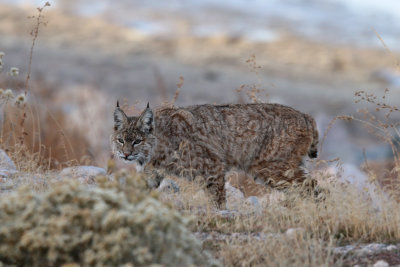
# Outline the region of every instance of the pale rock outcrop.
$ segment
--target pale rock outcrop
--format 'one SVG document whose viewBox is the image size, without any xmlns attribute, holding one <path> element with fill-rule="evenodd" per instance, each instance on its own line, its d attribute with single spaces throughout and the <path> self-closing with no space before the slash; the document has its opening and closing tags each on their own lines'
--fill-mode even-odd
<svg viewBox="0 0 400 267">
<path fill-rule="evenodd" d="M 60 178 L 67 177 L 77 179 L 80 183 L 89 184 L 95 183 L 95 178 L 98 176 L 105 176 L 106 174 L 106 170 L 102 168 L 94 166 L 76 166 L 72 167 L 64 168 L 59 174 Z"/>
</svg>

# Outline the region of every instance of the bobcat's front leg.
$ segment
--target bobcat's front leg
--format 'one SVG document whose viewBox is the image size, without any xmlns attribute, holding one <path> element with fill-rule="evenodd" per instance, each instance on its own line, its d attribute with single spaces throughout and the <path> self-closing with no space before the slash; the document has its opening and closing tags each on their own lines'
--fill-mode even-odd
<svg viewBox="0 0 400 267">
<path fill-rule="evenodd" d="M 221 173 L 222 174 L 217 174 L 214 176 L 209 176 L 207 179 L 207 188 L 213 199 L 218 209 L 225 209 L 226 207 L 226 202 L 225 181 L 225 175 Z"/>
<path fill-rule="evenodd" d="M 150 188 L 158 188 L 165 176 L 165 174 L 162 170 L 151 168 L 153 169 L 147 170 L 145 170 L 145 174 L 147 186 Z"/>
</svg>

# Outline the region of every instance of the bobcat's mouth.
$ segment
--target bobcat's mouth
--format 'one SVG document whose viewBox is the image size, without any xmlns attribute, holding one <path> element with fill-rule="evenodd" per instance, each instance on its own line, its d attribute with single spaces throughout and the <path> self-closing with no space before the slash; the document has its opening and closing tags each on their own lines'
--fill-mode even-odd
<svg viewBox="0 0 400 267">
<path fill-rule="evenodd" d="M 130 155 L 128 156 L 121 156 L 119 157 L 126 161 L 133 161 L 134 160 L 134 156 Z"/>
<path fill-rule="evenodd" d="M 143 157 L 138 154 L 133 154 L 135 155 L 124 156 L 120 156 L 124 161 L 128 161 L 130 162 L 135 161 L 137 164 L 142 165 L 146 162 L 145 161 L 144 157 Z"/>
</svg>

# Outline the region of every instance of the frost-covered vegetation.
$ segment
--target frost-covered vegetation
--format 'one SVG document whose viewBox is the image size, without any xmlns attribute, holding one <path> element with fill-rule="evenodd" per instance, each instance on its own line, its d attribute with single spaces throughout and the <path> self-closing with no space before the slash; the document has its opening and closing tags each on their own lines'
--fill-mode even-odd
<svg viewBox="0 0 400 267">
<path fill-rule="evenodd" d="M 201 244 L 188 229 L 188 219 L 159 201 L 145 189 L 143 180 L 136 176 L 120 176 L 116 182 L 108 182 L 105 177 L 98 179 L 99 185 L 91 188 L 73 181 L 64 181 L 54 184 L 45 192 L 34 192 L 28 185 L 0 198 L 0 263 L 20 266 L 58 266 L 68 263 L 74 263 L 83 266 L 117 266 L 130 263 L 136 266 L 147 266 L 151 264 L 161 264 L 167 266 L 179 266 L 200 265 L 209 266 L 213 264 L 210 255 L 202 251 Z M 123 179 L 123 186 L 119 181 Z"/>
</svg>

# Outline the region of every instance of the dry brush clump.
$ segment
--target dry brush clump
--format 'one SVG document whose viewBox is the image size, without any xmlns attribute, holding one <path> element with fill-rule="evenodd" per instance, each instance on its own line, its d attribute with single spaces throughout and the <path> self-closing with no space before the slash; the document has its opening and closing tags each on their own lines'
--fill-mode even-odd
<svg viewBox="0 0 400 267">
<path fill-rule="evenodd" d="M 33 192 L 27 188 L 16 191 L 0 199 L 0 263 L 21 266 L 58 266 L 69 263 L 74 263 L 83 266 L 116 266 L 129 263 L 135 266 L 147 266 L 151 264 L 162 264 L 166 266 L 213 265 L 211 258 L 207 253 L 202 251 L 200 243 L 195 239 L 187 228 L 189 220 L 160 202 L 146 190 L 142 179 L 136 176 L 124 175 L 117 177 L 115 181 L 110 182 L 105 179 L 99 179 L 99 187 L 90 187 L 67 181 L 55 184 L 45 193 L 39 193 Z"/>
<path fill-rule="evenodd" d="M 376 181 L 380 186 L 384 188 L 387 193 L 400 200 L 399 190 L 400 186 L 399 178 L 400 170 L 400 133 L 399 128 L 400 124 L 398 121 L 400 118 L 400 108 L 395 105 L 390 95 L 390 91 L 387 87 L 381 96 L 363 90 L 355 92 L 355 103 L 362 106 L 355 115 L 346 115 L 336 116 L 329 124 L 323 136 L 319 151 L 322 151 L 324 142 L 330 130 L 338 120 L 344 121 L 350 123 L 358 123 L 365 127 L 369 134 L 375 137 L 381 142 L 388 145 L 391 149 L 392 154 L 391 157 L 383 158 L 380 161 L 370 162 L 364 152 L 364 164 L 362 168 L 368 175 L 371 181 Z"/>
</svg>

